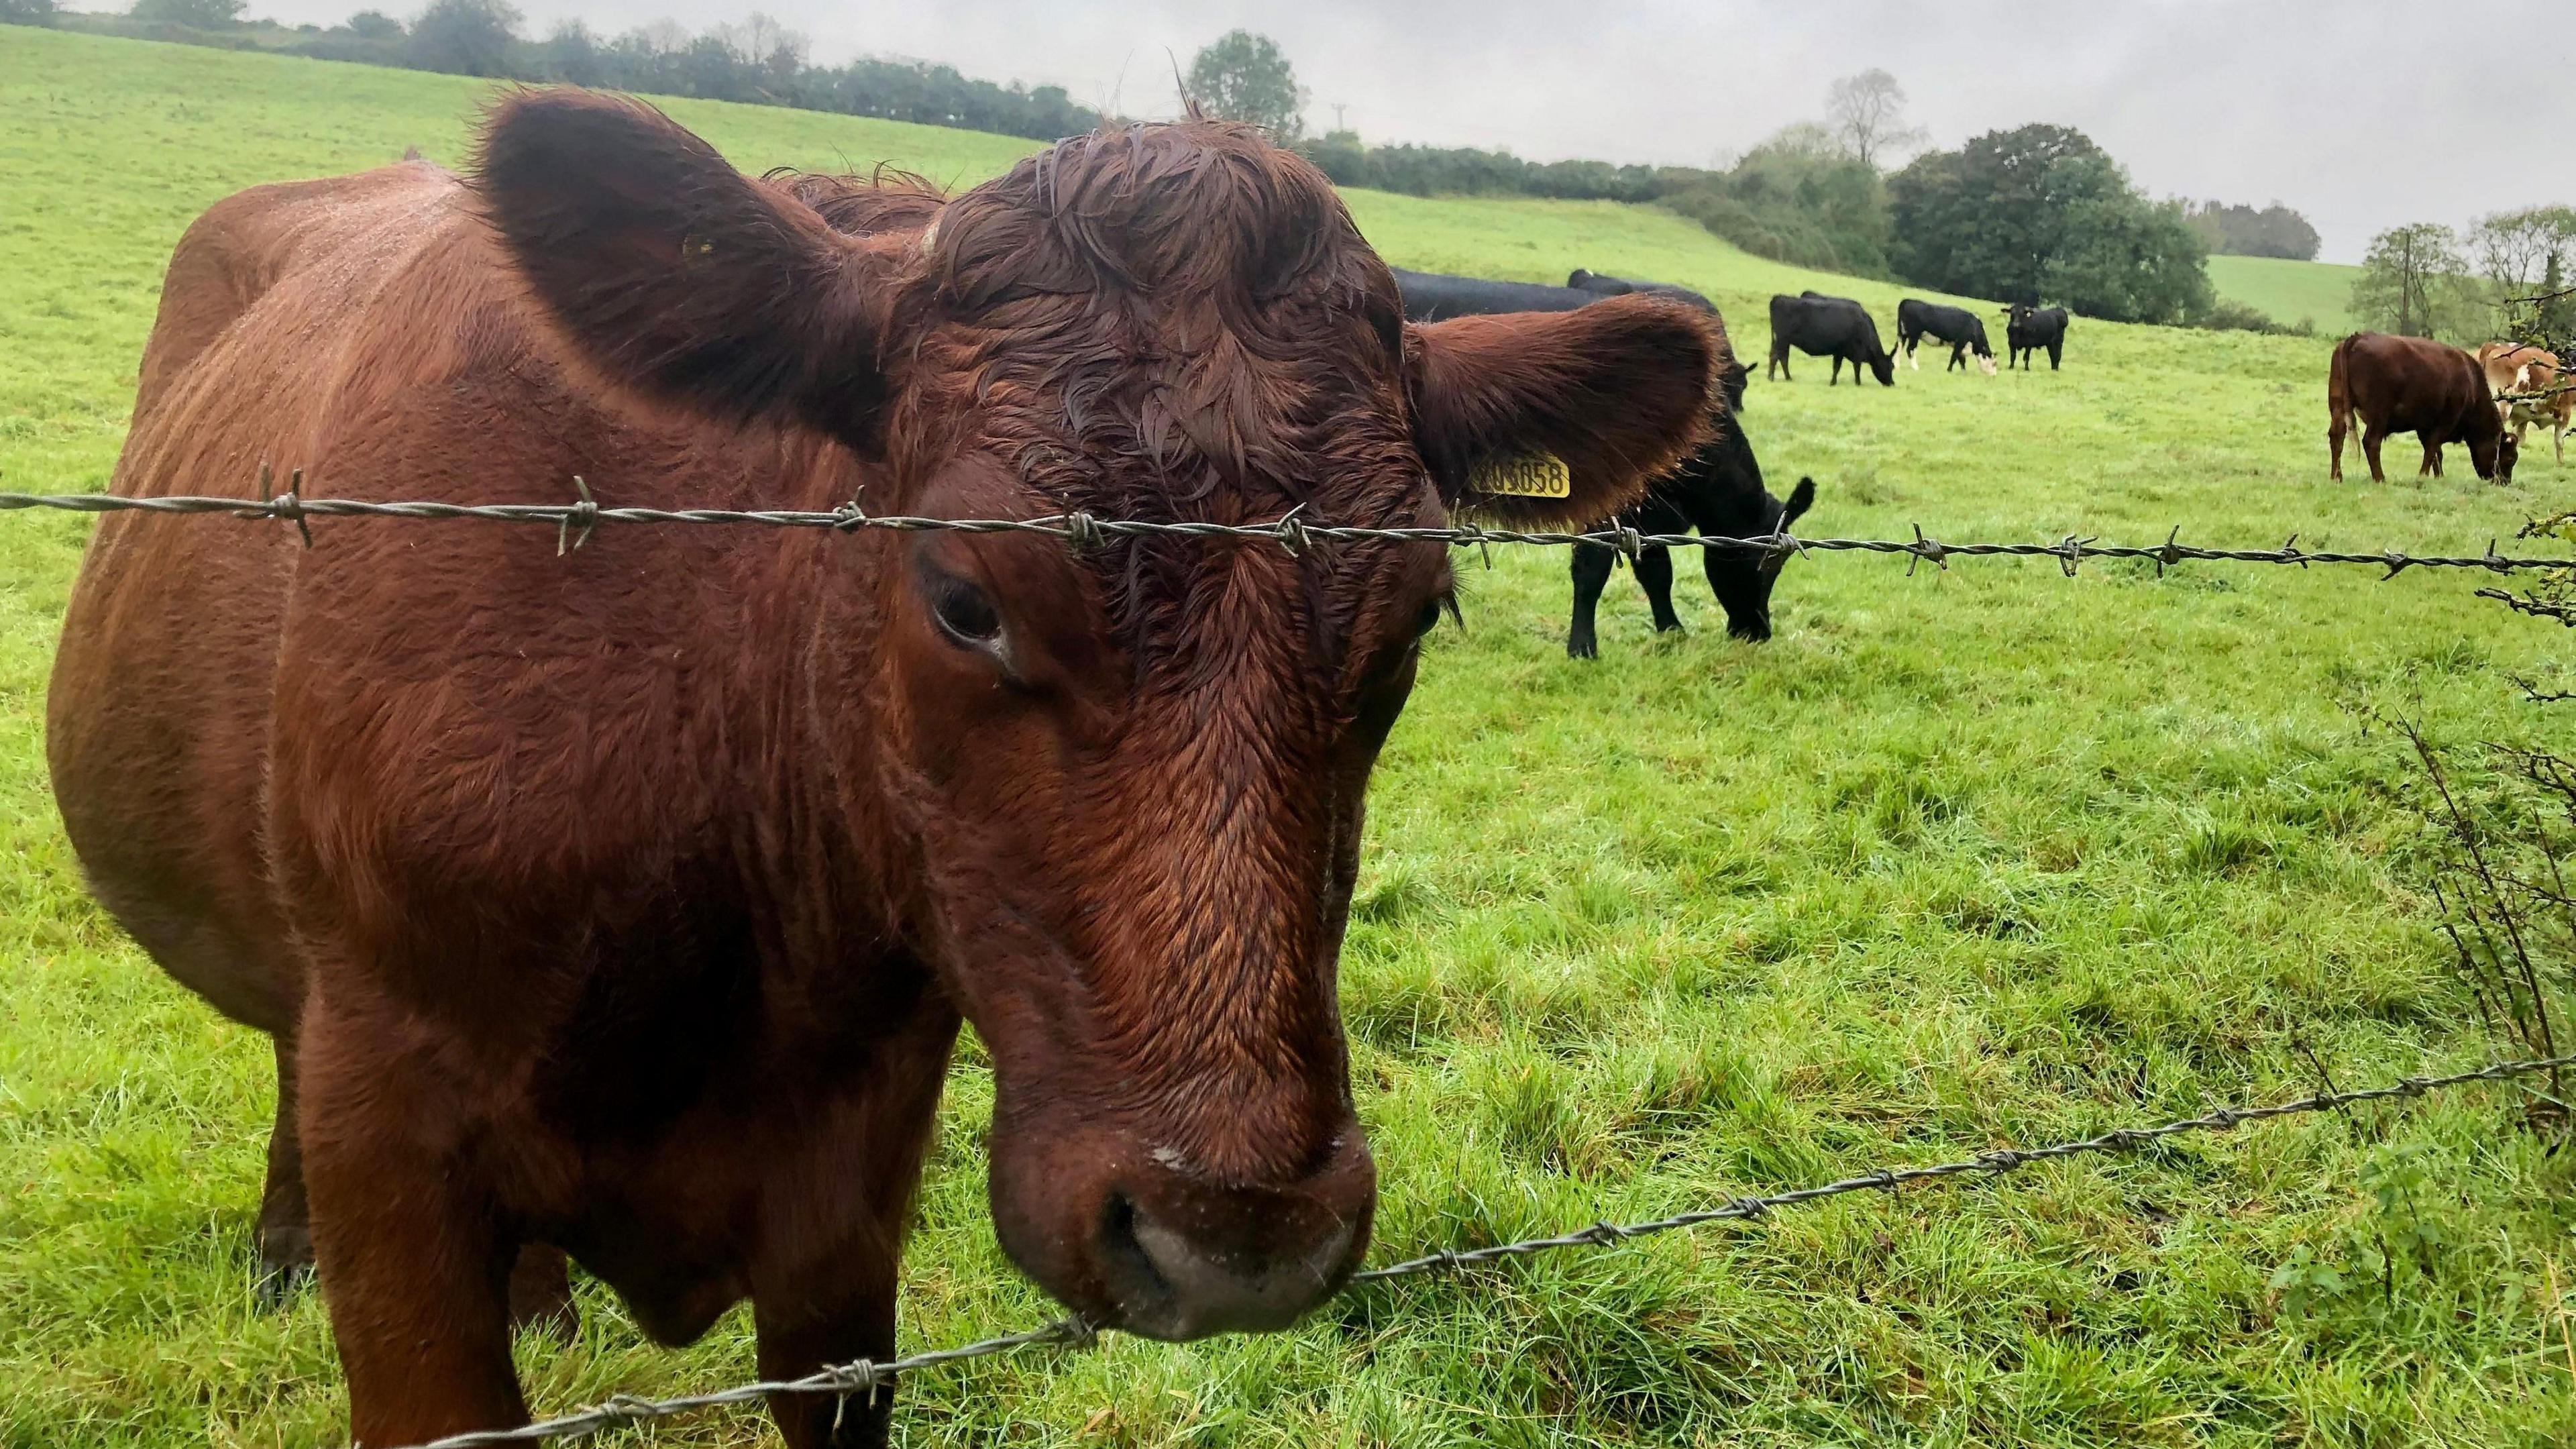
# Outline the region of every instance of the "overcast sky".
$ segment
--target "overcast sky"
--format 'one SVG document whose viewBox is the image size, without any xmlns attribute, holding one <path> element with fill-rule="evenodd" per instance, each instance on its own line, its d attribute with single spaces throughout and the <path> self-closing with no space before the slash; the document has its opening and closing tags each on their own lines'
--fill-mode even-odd
<svg viewBox="0 0 2576 1449">
<path fill-rule="evenodd" d="M 866 53 L 943 60 L 972 75 L 1064 85 L 1079 100 L 1142 116 L 1172 109 L 1172 61 L 1237 25 L 1278 39 L 1313 96 L 1310 123 L 1329 127 L 1335 102 L 1367 140 L 1507 147 L 1523 157 L 1703 164 L 1820 110 L 1830 80 L 1875 65 L 1895 73 L 1937 145 L 2036 120 L 2075 126 L 2103 145 L 2151 193 L 2294 205 L 2322 231 L 2326 260 L 2356 261 L 2374 230 L 2418 219 L 2462 225 L 2478 214 L 2538 202 L 2576 202 L 2576 170 L 2559 144 L 2540 165 L 2508 144 L 2500 64 L 2540 64 L 2537 50 L 2568 45 L 2438 0 L 1903 0 L 918 0 L 519 0 L 534 35 L 571 16 L 612 32 L 667 17 L 695 29 L 762 9 L 809 35 L 819 61 Z M 289 22 L 334 22 L 369 0 L 254 0 L 252 12 Z"/>
</svg>

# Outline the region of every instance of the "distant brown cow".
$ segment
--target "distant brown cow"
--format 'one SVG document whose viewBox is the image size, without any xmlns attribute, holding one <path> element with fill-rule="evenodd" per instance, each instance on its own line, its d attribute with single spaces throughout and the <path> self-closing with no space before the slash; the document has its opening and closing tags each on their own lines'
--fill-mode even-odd
<svg viewBox="0 0 2576 1449">
<path fill-rule="evenodd" d="M 2344 439 L 2356 415 L 2363 422 L 2362 444 L 2374 481 L 2384 482 L 2380 445 L 2391 433 L 2415 431 L 2424 450 L 2420 475 L 2442 476 L 2442 448 L 2451 441 L 2467 444 L 2477 477 L 2509 484 L 2516 459 L 2516 445 L 2504 431 L 2480 363 L 2468 353 L 2432 340 L 2373 333 L 2348 335 L 2332 355 L 2329 380 L 2331 478 L 2341 482 Z"/>
<path fill-rule="evenodd" d="M 1351 1101 L 1334 984 L 1370 773 L 1451 586 L 1438 545 L 1344 544 L 1323 551 L 1163 537 L 1074 550 L 1045 537 L 612 526 L 560 559 L 553 533 L 494 523 L 318 522 L 315 537 L 126 515 L 100 526 L 69 612 L 49 702 L 49 754 L 64 821 L 101 898 L 167 971 L 277 1041 L 281 1088 L 261 1251 L 288 1268 L 307 1223 L 364 1445 L 522 1423 L 505 1285 L 561 1247 L 617 1290 L 656 1339 L 685 1342 L 747 1296 L 764 1376 L 893 1351 L 900 1243 L 961 1014 L 996 1064 L 989 1192 L 1001 1244 L 1048 1291 L 1098 1322 L 1169 1338 L 1282 1326 L 1337 1288 L 1367 1245 L 1375 1174 Z M 137 496 L 245 485 L 265 459 L 330 495 L 481 502 L 567 497 L 578 473 L 602 501 L 1025 517 L 1078 508 L 1127 519 L 1437 525 L 1462 505 L 1550 527 L 1611 515 L 1697 444 L 1726 344 L 1707 313 L 1641 296 L 1559 314 L 1406 325 L 1396 285 L 1316 170 L 1242 127 L 1197 120 L 1066 141 L 958 198 L 810 178 L 753 182 L 657 112 L 575 92 L 527 92 L 495 111 L 472 185 L 421 164 L 242 193 L 205 214 L 174 256 L 117 485 Z M 791 1445 L 880 1442 L 889 1401 L 776 1400 Z M 1567 498 L 1479 493 L 1487 461 L 1542 453 L 1567 464 Z"/>
</svg>

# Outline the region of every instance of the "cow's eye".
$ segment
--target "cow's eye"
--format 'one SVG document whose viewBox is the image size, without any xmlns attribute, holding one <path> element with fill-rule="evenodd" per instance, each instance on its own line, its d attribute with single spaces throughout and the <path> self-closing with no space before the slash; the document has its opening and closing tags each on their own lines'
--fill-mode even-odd
<svg viewBox="0 0 2576 1449">
<path fill-rule="evenodd" d="M 974 585 L 953 577 L 940 577 L 932 583 L 932 609 L 939 626 L 953 641 L 970 648 L 987 649 L 997 642 L 1003 627 L 999 613 L 988 597 Z"/>
</svg>

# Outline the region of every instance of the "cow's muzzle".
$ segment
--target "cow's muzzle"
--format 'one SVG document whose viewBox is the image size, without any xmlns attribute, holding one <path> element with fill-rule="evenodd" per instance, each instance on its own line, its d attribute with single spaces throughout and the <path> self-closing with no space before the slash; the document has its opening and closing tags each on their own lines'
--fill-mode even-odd
<svg viewBox="0 0 2576 1449">
<path fill-rule="evenodd" d="M 1075 1145 L 1062 1139 L 1015 1163 L 997 1151 L 994 1206 L 1004 1245 L 1040 1284 L 1097 1325 L 1166 1341 L 1284 1328 L 1330 1297 L 1345 1282 L 1365 1251 L 1375 1204 L 1375 1167 L 1356 1122 L 1351 1122 L 1308 1175 L 1290 1182 L 1230 1182 L 1198 1171 L 1180 1154 L 1153 1148 L 1140 1155 L 1094 1139 L 1072 1154 L 1048 1149 Z"/>
</svg>

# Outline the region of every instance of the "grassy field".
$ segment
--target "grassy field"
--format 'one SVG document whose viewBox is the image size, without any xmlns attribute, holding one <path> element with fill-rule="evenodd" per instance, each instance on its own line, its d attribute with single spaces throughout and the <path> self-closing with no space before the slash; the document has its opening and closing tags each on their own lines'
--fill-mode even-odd
<svg viewBox="0 0 2576 1449">
<path fill-rule="evenodd" d="M 2346 1084 L 2478 1060 L 2487 1045 L 2447 971 L 2410 858 L 2402 753 L 2352 707 L 2404 709 L 2446 741 L 2545 733 L 2502 677 L 2563 658 L 2564 636 L 2508 619 L 2457 575 L 2098 567 L 1965 561 L 1946 574 L 1848 555 L 1791 563 L 1771 645 L 1731 644 L 1705 592 L 1683 591 L 1688 634 L 1654 638 L 1629 584 L 1614 580 L 1597 665 L 1565 660 L 1563 556 L 1510 550 L 1468 578 L 1467 629 L 1442 632 L 1380 774 L 1343 980 L 1358 1094 L 1382 1164 L 1378 1257 L 1477 1243 L 2311 1089 L 2302 1041 Z M 1766 1223 L 1356 1297 L 1284 1336 L 990 1363 L 908 1385 L 897 1434 L 908 1445 L 2547 1445 L 2576 1439 L 2576 1198 L 2498 1092 L 2178 1142 L 2126 1163 L 2042 1165 L 2001 1184 L 1844 1199 Z M 0 1449 L 336 1444 L 340 1389 L 319 1300 L 264 1314 L 251 1300 L 250 1216 L 271 1103 L 266 1046 L 166 982 L 86 900 L 46 796 L 39 725 L 49 649 L 87 525 L 64 515 L 0 517 Z M 2062 374 L 1904 377 L 1893 391 L 1755 382 L 1745 423 L 1776 480 L 1819 479 L 1814 533 L 2142 539 L 2479 549 L 2576 483 L 2541 463 L 2515 488 L 2325 483 L 2322 342 L 2076 323 Z M 383 162 L 408 144 L 456 160 L 479 90 L 464 80 L 0 29 L 0 487 L 96 489 L 111 471 L 164 257 L 194 211 L 243 184 Z M 1818 283 L 1891 309 L 1896 291 L 1755 262 L 1676 218 L 1607 206 L 1436 202 L 1358 195 L 1353 209 L 1394 261 L 1545 279 L 1576 265 L 1687 282 L 1718 296 L 1756 357 L 1767 291 Z M 991 1078 L 971 1048 L 957 1069 L 908 1273 L 905 1345 L 949 1344 L 1046 1315 L 992 1242 L 979 1147 Z M 1008 162 L 1019 142 L 771 110 L 679 103 L 673 108 L 747 166 L 896 163 L 968 181 Z M 578 1339 L 521 1346 L 540 1408 L 716 1386 L 752 1369 L 742 1314 L 684 1353 L 648 1348 L 609 1298 L 591 1291 Z M 762 1443 L 755 1414 L 665 1424 L 656 1444 Z M 2442 1239 L 2422 1261 L 2366 1272 L 2375 1243 L 2429 1221 Z M 2338 1268 L 2287 1302 L 2268 1285 L 2290 1263 Z"/>
<path fill-rule="evenodd" d="M 2290 326 L 2307 319 L 2321 337 L 2338 338 L 2356 329 L 2349 308 L 2351 290 L 2362 269 L 2348 265 L 2263 257 L 2211 256 L 2206 266 L 2217 293 L 2224 299 L 2250 306 Z"/>
</svg>

